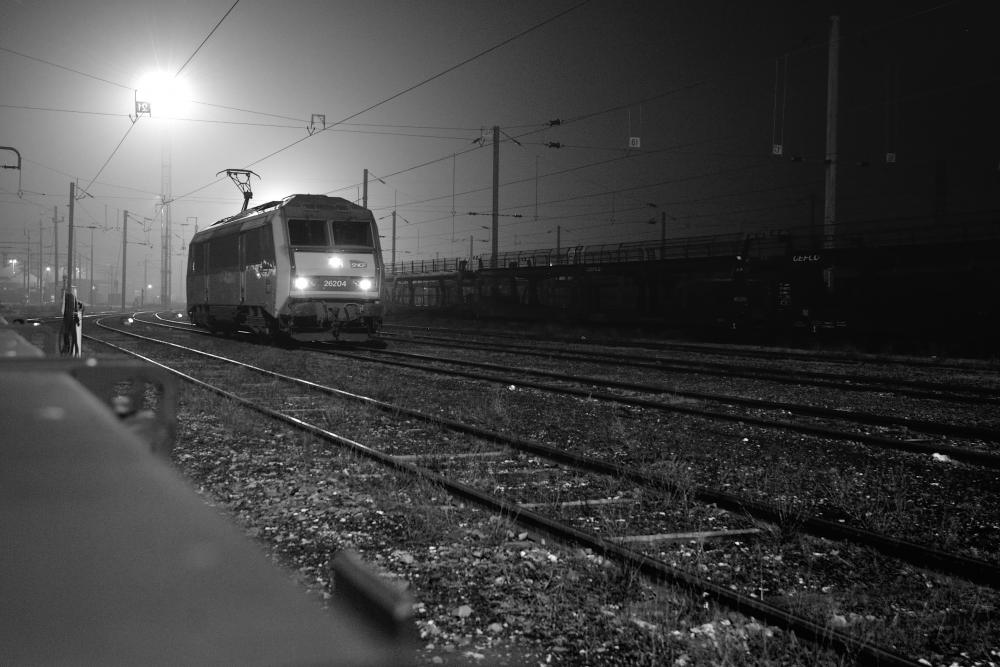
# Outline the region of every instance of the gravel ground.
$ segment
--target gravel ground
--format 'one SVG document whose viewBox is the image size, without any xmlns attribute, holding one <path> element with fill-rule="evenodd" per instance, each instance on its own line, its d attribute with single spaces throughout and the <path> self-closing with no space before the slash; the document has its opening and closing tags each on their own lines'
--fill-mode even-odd
<svg viewBox="0 0 1000 667">
<path fill-rule="evenodd" d="M 354 549 L 386 579 L 413 596 L 418 664 L 728 665 L 839 665 L 853 662 L 752 619 L 720 609 L 695 594 L 654 585 L 591 551 L 557 543 L 453 498 L 432 485 L 389 474 L 365 460 L 217 401 L 203 392 L 184 387 L 174 461 L 206 500 L 244 529 L 297 582 L 321 600 L 335 596 L 328 567 L 339 549 Z M 689 486 L 703 485 L 783 503 L 789 514 L 814 513 L 1000 563 L 1000 510 L 995 473 L 937 458 L 883 451 L 644 408 L 632 408 L 459 379 L 342 361 L 331 367 L 305 355 L 250 347 L 250 357 L 271 357 L 292 374 L 316 373 L 315 379 L 426 410 L 445 413 L 539 441 L 630 464 L 640 464 Z M 890 644 L 928 665 L 1000 665 L 1000 595 L 887 560 L 863 549 L 802 536 L 766 526 L 760 537 L 723 543 L 686 543 L 656 550 L 657 557 L 881 645 Z M 427 427 L 380 413 L 342 409 L 332 429 L 377 446 L 407 451 L 426 445 Z M 758 396 L 787 392 L 749 382 L 729 383 L 684 375 L 684 385 Z M 852 395 L 833 399 L 893 413 L 912 414 L 915 407 L 882 394 Z M 687 504 L 681 494 L 675 512 L 703 529 L 726 520 L 719 511 Z M 995 423 L 996 413 L 962 413 L 927 402 L 924 417 Z M 981 371 L 950 371 L 971 381 L 982 381 Z M 243 346 L 221 343 L 223 354 Z M 819 394 L 795 393 L 803 402 Z"/>
<path fill-rule="evenodd" d="M 175 458 L 209 500 L 231 515 L 309 590 L 330 596 L 328 562 L 341 547 L 355 549 L 389 579 L 408 589 L 416 601 L 415 620 L 420 635 L 418 661 L 429 664 L 842 664 L 839 658 L 748 618 L 726 612 L 681 591 L 659 588 L 587 551 L 560 545 L 448 498 L 441 490 L 391 476 L 352 456 L 340 454 L 304 436 L 233 415 L 227 409 L 205 410 L 212 399 L 186 394 Z M 642 464 L 683 481 L 785 502 L 789 513 L 817 513 L 995 561 L 1000 534 L 995 477 L 970 466 L 755 429 L 741 424 L 718 425 L 698 418 L 547 395 L 523 389 L 496 386 L 349 361 L 323 362 L 301 355 L 287 372 L 313 374 L 341 386 L 430 411 L 447 413 L 536 440 L 619 461 Z M 880 643 L 894 642 L 933 665 L 1000 663 L 997 595 L 875 557 L 860 549 L 767 530 L 760 539 L 719 544 L 686 543 L 657 552 L 661 559 L 710 575 L 719 582 L 810 615 L 831 626 Z M 376 446 L 404 451 L 425 446 L 428 428 L 364 410 L 333 425 L 334 430 Z M 688 519 L 710 529 L 714 512 L 687 511 Z"/>
<path fill-rule="evenodd" d="M 726 612 L 679 591 L 657 587 L 587 550 L 556 544 L 478 509 L 458 503 L 434 487 L 389 475 L 361 459 L 331 450 L 293 432 L 268 427 L 256 428 L 235 413 L 226 421 L 200 407 L 214 399 L 193 394 L 183 400 L 175 460 L 208 501 L 233 518 L 307 589 L 328 600 L 331 592 L 328 564 L 339 548 L 352 548 L 389 580 L 408 590 L 416 602 L 414 616 L 419 636 L 417 663 L 426 664 L 542 665 L 547 664 L 641 665 L 738 664 L 840 664 L 838 657 L 746 617 Z"/>
</svg>

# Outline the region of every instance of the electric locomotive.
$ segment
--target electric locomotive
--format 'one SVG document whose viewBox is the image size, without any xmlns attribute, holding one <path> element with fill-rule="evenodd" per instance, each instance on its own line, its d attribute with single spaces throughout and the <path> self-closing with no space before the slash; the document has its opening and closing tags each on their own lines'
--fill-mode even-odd
<svg viewBox="0 0 1000 667">
<path fill-rule="evenodd" d="M 302 341 L 331 340 L 365 342 L 376 338 L 382 322 L 383 306 L 381 297 L 384 269 L 377 227 L 371 211 L 341 198 L 319 195 L 297 194 L 243 211 L 196 233 L 190 244 L 187 274 L 187 305 L 190 322 L 215 332 L 230 333 L 241 329 L 274 339 L 288 338 Z"/>
</svg>

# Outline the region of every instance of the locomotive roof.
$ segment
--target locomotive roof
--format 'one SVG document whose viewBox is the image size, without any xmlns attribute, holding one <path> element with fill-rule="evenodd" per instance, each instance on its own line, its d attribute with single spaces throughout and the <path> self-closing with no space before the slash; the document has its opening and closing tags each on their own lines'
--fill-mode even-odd
<svg viewBox="0 0 1000 667">
<path fill-rule="evenodd" d="M 305 208 L 331 208 L 345 212 L 366 211 L 367 209 L 340 197 L 332 197 L 324 195 L 306 194 L 293 194 L 281 200 L 271 201 L 248 209 L 237 214 L 217 221 L 212 226 L 227 223 L 246 218 L 271 210 L 293 206 Z"/>
</svg>

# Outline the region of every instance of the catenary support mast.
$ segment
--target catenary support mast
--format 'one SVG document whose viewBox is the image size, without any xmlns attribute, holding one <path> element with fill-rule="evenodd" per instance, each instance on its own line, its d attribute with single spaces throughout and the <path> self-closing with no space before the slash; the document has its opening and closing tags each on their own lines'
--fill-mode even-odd
<svg viewBox="0 0 1000 667">
<path fill-rule="evenodd" d="M 839 16 L 831 16 L 828 59 L 826 147 L 825 168 L 824 244 L 826 248 L 832 247 L 836 224 L 836 185 L 838 152 L 837 139 L 838 90 L 839 32 Z"/>
</svg>

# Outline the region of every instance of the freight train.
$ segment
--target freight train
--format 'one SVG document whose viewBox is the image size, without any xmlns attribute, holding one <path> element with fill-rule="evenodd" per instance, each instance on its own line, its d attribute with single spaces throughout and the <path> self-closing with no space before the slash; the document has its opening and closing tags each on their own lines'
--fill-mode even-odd
<svg viewBox="0 0 1000 667">
<path fill-rule="evenodd" d="M 377 340 L 383 313 L 382 293 L 384 268 L 376 223 L 371 211 L 341 198 L 318 195 L 299 194 L 251 208 L 197 232 L 190 243 L 187 270 L 187 308 L 191 323 L 225 335 L 242 329 L 272 340 L 368 342 Z"/>
</svg>

